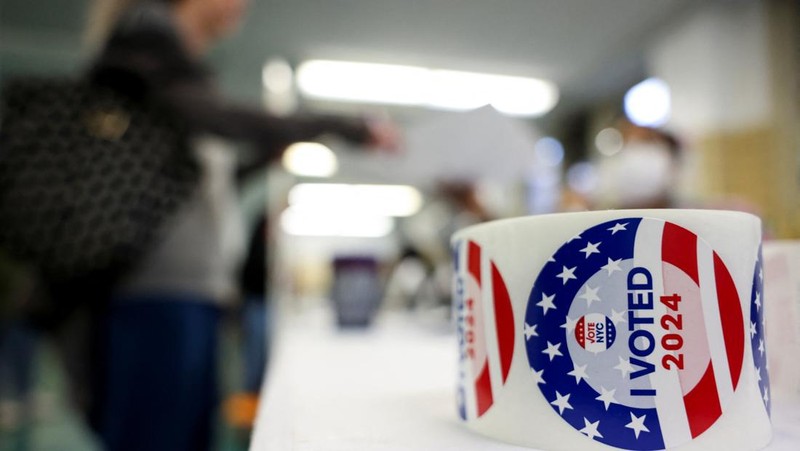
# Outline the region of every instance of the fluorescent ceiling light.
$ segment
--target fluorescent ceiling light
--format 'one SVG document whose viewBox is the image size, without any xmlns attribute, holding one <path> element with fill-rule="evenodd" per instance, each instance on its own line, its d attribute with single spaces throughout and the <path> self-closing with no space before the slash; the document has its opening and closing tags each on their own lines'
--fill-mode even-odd
<svg viewBox="0 0 800 451">
<path fill-rule="evenodd" d="M 323 212 L 330 216 L 341 216 L 350 215 L 395 216 L 400 217 L 413 215 L 422 207 L 422 195 L 414 187 L 402 185 L 367 185 L 316 183 L 306 183 L 294 186 L 289 193 L 289 205 L 296 210 Z"/>
<path fill-rule="evenodd" d="M 649 78 L 632 87 L 625 95 L 624 100 L 624 107 L 626 115 L 634 124 L 642 126 L 657 127 L 664 125 L 669 120 L 671 112 L 671 103 L 669 86 L 663 80 L 656 78 Z"/>
<path fill-rule="evenodd" d="M 293 144 L 287 148 L 282 157 L 282 163 L 285 169 L 294 175 L 317 177 L 329 177 L 336 173 L 338 166 L 338 161 L 335 154 L 327 147 L 319 143 L 309 142 L 301 142 Z"/>
<path fill-rule="evenodd" d="M 282 229 L 290 235 L 309 236 L 352 237 L 377 238 L 389 235 L 394 230 L 394 221 L 391 217 L 376 215 L 330 214 L 326 212 L 301 209 L 290 207 L 283 212 L 280 219 Z"/>
<path fill-rule="evenodd" d="M 297 83 L 301 92 L 310 97 L 344 101 L 384 103 L 407 105 L 416 105 L 423 102 L 427 93 L 419 88 L 428 84 L 429 70 L 421 68 L 376 64 L 316 60 L 302 63 L 297 71 Z"/>
<path fill-rule="evenodd" d="M 313 60 L 301 64 L 297 71 L 297 83 L 301 92 L 308 97 L 341 101 L 406 105 L 461 111 L 469 110 L 490 104 L 499 111 L 509 115 L 534 116 L 545 114 L 555 106 L 558 100 L 558 88 L 552 83 L 541 79 L 433 69 L 420 67 L 323 60 Z"/>
</svg>

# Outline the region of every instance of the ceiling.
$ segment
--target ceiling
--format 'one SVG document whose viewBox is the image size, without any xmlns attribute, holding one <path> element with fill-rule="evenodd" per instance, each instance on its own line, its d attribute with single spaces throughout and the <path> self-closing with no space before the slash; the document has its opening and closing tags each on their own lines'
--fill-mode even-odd
<svg viewBox="0 0 800 451">
<path fill-rule="evenodd" d="M 261 66 L 268 57 L 280 56 L 294 63 L 310 58 L 343 59 L 404 64 L 547 78 L 559 85 L 563 95 L 554 116 L 623 90 L 645 75 L 641 49 L 660 29 L 700 4 L 700 0 L 404 0 L 251 0 L 248 16 L 240 32 L 217 49 L 211 58 L 219 69 L 221 81 L 230 92 L 240 98 L 258 98 Z M 77 68 L 82 60 L 80 35 L 89 1 L 0 0 L 0 67 L 4 74 L 32 71 L 62 71 Z"/>
<path fill-rule="evenodd" d="M 247 17 L 238 33 L 221 44 L 210 56 L 224 89 L 236 98 L 257 103 L 261 100 L 261 68 L 267 59 L 280 56 L 294 65 L 308 59 L 317 58 L 414 65 L 437 68 L 545 78 L 556 83 L 562 92 L 556 109 L 534 122 L 534 128 L 578 130 L 573 123 L 587 107 L 609 100 L 618 100 L 626 89 L 646 76 L 644 57 L 646 47 L 660 32 L 711 0 L 261 0 L 251 0 Z M 60 73 L 78 70 L 87 58 L 80 39 L 90 0 L 0 0 L 0 76 L 33 72 Z M 430 143 L 407 150 L 405 164 L 364 157 L 346 159 L 341 177 L 379 181 L 419 181 L 424 168 L 433 166 L 428 156 L 442 149 L 430 149 Z M 479 140 L 459 148 L 459 160 L 472 162 L 473 167 L 460 168 L 462 173 L 483 172 L 505 177 L 509 169 L 483 162 L 482 154 L 493 155 L 494 161 L 512 161 L 513 151 Z M 419 124 L 431 123 L 449 124 L 439 113 L 406 108 L 393 108 L 388 112 L 410 132 Z M 360 106 L 316 103 L 307 106 L 349 113 Z M 567 133 L 576 139 L 577 146 L 565 141 L 568 154 L 582 148 L 578 131 Z M 516 129 L 498 118 L 495 129 Z M 452 164 L 443 164 L 437 171 L 452 172 Z M 442 126 L 442 130 L 455 129 L 456 123 Z M 499 158 L 499 151 L 507 151 L 506 158 Z M 521 137 L 520 131 L 504 135 Z M 712 0 L 723 2 L 750 0 Z"/>
<path fill-rule="evenodd" d="M 240 94 L 255 88 L 251 74 L 258 71 L 267 56 L 281 56 L 293 63 L 312 58 L 338 59 L 414 65 L 440 68 L 547 78 L 559 85 L 562 92 L 561 112 L 627 88 L 645 75 L 641 49 L 658 30 L 699 4 L 699 0 L 491 0 L 382 0 L 263 0 L 253 1 L 248 19 L 239 35 L 225 44 L 215 56 L 221 67 L 229 67 L 222 75 L 226 85 L 239 87 Z"/>
</svg>

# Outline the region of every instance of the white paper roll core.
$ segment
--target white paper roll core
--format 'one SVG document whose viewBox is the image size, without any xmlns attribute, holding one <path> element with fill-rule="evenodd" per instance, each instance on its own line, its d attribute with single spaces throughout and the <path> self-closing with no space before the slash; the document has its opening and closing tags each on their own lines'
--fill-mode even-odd
<svg viewBox="0 0 800 451">
<path fill-rule="evenodd" d="M 657 449 L 706 450 L 755 450 L 765 447 L 771 439 L 769 379 L 767 374 L 763 314 L 763 289 L 760 252 L 762 223 L 756 216 L 737 212 L 702 210 L 619 210 L 534 216 L 490 222 L 463 229 L 452 237 L 454 265 L 453 297 L 460 349 L 458 413 L 470 429 L 502 441 L 546 450 Z"/>
</svg>

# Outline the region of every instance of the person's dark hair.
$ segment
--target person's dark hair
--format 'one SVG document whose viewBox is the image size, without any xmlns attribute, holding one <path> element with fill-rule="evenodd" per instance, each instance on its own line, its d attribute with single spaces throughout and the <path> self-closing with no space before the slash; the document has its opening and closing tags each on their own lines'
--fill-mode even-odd
<svg viewBox="0 0 800 451">
<path fill-rule="evenodd" d="M 640 126 L 632 123 L 625 118 L 620 118 L 617 123 L 616 127 L 621 131 L 624 137 L 625 141 L 632 140 L 637 140 L 655 142 L 660 142 L 667 147 L 672 157 L 676 160 L 680 160 L 683 155 L 683 146 L 679 139 L 673 134 L 667 130 L 650 127 Z"/>
<path fill-rule="evenodd" d="M 673 158 L 678 159 L 682 158 L 682 146 L 680 142 L 675 135 L 664 130 L 652 129 L 655 137 L 659 140 L 666 144 Z"/>
</svg>

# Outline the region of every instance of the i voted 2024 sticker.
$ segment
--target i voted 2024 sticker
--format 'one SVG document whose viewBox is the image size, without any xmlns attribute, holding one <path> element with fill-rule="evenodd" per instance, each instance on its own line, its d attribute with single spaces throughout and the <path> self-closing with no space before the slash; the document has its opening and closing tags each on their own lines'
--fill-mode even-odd
<svg viewBox="0 0 800 451">
<path fill-rule="evenodd" d="M 723 414 L 739 383 L 744 357 L 745 333 L 741 304 L 733 280 L 722 258 L 702 239 L 680 225 L 654 218 L 625 218 L 591 227 L 562 245 L 542 269 L 533 286 L 526 309 L 524 329 L 525 344 L 533 382 L 560 417 L 585 436 L 611 446 L 639 450 L 661 450 L 685 444 L 709 429 Z"/>
<path fill-rule="evenodd" d="M 470 420 L 483 416 L 494 404 L 495 398 L 508 379 L 515 345 L 515 331 L 512 305 L 503 277 L 494 262 L 486 254 L 479 244 L 471 240 L 463 240 L 454 244 L 453 252 L 454 272 L 453 301 L 460 353 L 459 368 L 458 407 L 460 418 Z"/>
</svg>

